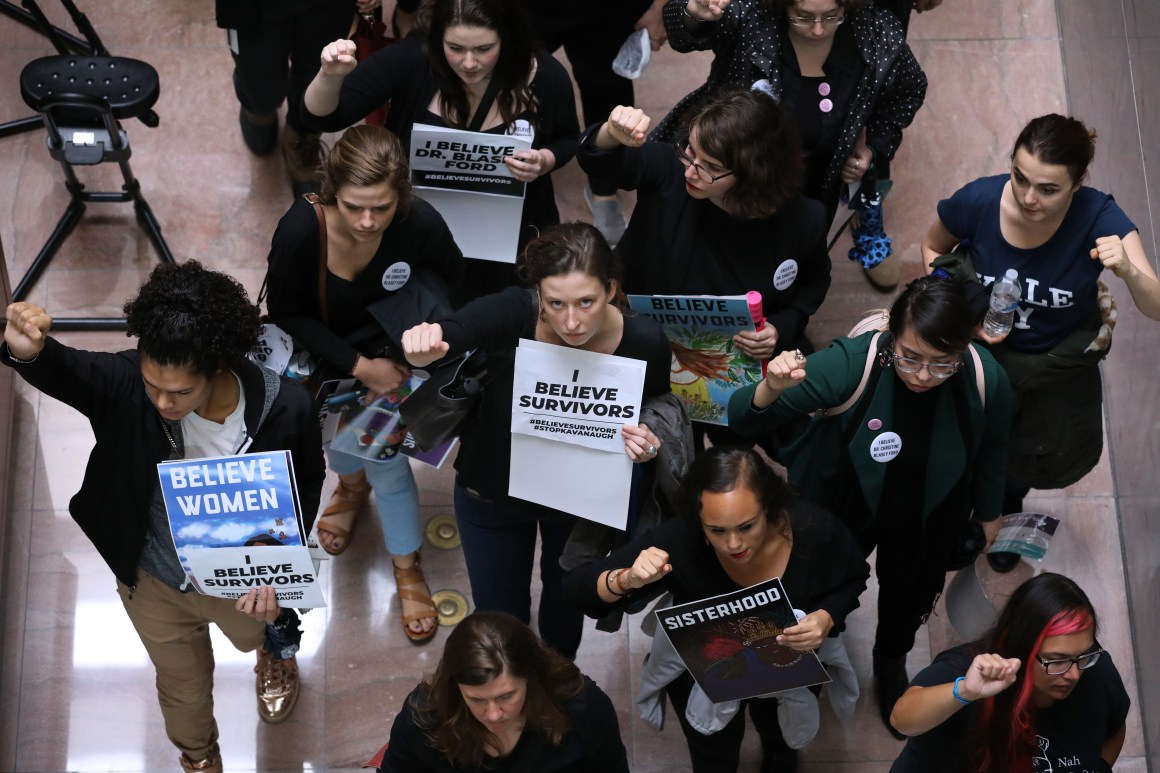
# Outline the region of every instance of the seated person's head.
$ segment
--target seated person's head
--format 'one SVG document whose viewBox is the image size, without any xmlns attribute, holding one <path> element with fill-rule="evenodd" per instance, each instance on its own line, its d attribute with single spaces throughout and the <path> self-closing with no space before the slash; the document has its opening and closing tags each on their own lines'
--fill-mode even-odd
<svg viewBox="0 0 1160 773">
<path fill-rule="evenodd" d="M 165 419 L 175 421 L 200 408 L 211 395 L 215 378 L 239 366 L 256 344 L 260 331 L 259 312 L 237 280 L 225 274 L 203 268 L 200 263 L 191 260 L 181 264 L 161 264 L 154 269 L 136 296 L 124 305 L 128 335 L 137 337 L 141 371 L 147 393 Z"/>
</svg>

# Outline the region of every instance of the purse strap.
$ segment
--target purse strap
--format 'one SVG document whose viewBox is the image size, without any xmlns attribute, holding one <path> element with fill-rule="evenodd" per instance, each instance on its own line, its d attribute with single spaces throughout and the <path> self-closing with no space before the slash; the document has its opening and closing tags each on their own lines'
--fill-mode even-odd
<svg viewBox="0 0 1160 773">
<path fill-rule="evenodd" d="M 324 326 L 329 326 L 326 298 L 326 269 L 328 262 L 328 242 L 326 221 L 323 207 L 317 194 L 313 193 L 306 193 L 303 198 L 313 206 L 319 224 L 319 254 L 317 266 L 317 287 L 320 319 Z"/>
<path fill-rule="evenodd" d="M 466 131 L 479 132 L 487 116 L 490 112 L 492 106 L 498 93 L 499 88 L 498 83 L 499 79 L 492 77 L 488 85 L 474 114 L 466 127 Z"/>
</svg>

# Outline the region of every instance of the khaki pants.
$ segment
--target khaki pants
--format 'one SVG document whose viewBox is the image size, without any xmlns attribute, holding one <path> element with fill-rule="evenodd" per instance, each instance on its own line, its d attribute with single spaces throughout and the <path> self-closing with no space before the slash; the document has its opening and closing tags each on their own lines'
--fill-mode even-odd
<svg viewBox="0 0 1160 773">
<path fill-rule="evenodd" d="M 168 737 L 178 749 L 194 760 L 204 759 L 218 740 L 218 730 L 213 715 L 213 683 L 214 661 L 208 624 L 215 623 L 239 651 L 253 651 L 264 643 L 265 625 L 235 610 L 235 601 L 207 596 L 195 592 L 181 593 L 139 570 L 138 584 L 130 600 L 128 587 L 118 580 L 117 589 L 125 609 L 156 669 L 156 687 Z"/>
</svg>

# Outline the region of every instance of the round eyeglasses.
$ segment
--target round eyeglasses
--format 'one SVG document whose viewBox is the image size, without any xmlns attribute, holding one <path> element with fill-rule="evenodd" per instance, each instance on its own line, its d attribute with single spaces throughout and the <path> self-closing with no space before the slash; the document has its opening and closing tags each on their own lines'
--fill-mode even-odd
<svg viewBox="0 0 1160 773">
<path fill-rule="evenodd" d="M 710 183 L 714 183 L 720 180 L 729 177 L 735 173 L 732 171 L 727 171 L 720 174 L 714 174 L 694 160 L 688 153 L 689 145 L 687 141 L 683 143 L 676 143 L 674 147 L 677 158 L 686 168 L 692 167 L 697 175 L 703 179 L 707 179 Z"/>
<path fill-rule="evenodd" d="M 951 363 L 929 363 L 899 354 L 895 352 L 892 356 L 896 369 L 904 373 L 911 374 L 918 373 L 925 367 L 930 375 L 937 379 L 946 379 L 960 370 L 963 365 L 962 360 Z"/>
<path fill-rule="evenodd" d="M 1036 654 L 1036 659 L 1043 667 L 1047 675 L 1056 676 L 1066 674 L 1071 668 L 1073 664 L 1081 671 L 1093 667 L 1098 661 L 1104 650 L 1097 648 L 1097 649 L 1083 654 L 1075 658 L 1045 659 Z"/>
<path fill-rule="evenodd" d="M 803 16 L 797 16 L 789 15 L 788 19 L 791 25 L 800 28 L 811 28 L 819 23 L 826 28 L 836 27 L 842 24 L 846 19 L 845 14 L 842 15 L 831 15 L 823 17 Z"/>
</svg>

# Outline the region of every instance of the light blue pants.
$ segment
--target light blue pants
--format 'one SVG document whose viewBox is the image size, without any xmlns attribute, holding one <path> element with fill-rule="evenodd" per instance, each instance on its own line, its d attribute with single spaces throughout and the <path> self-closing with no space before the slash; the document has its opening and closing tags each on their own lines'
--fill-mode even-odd
<svg viewBox="0 0 1160 773">
<path fill-rule="evenodd" d="M 327 449 L 328 467 L 339 475 L 350 475 L 363 469 L 372 488 L 388 551 L 391 555 L 404 556 L 416 552 L 421 545 L 423 537 L 420 522 L 418 489 L 407 457 L 400 453 L 386 460 L 370 460 L 332 449 Z"/>
</svg>

